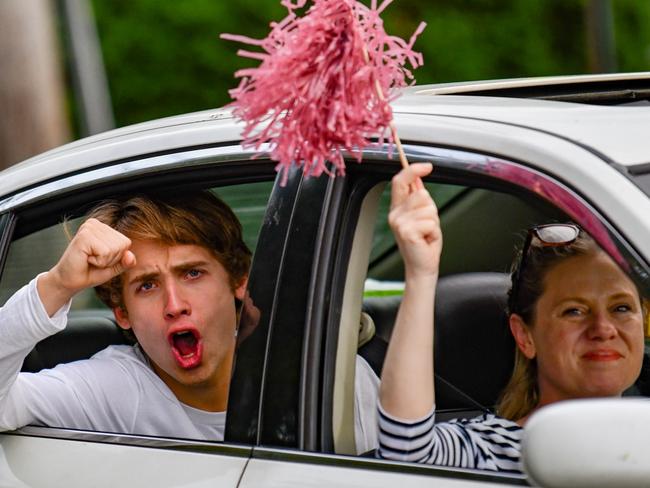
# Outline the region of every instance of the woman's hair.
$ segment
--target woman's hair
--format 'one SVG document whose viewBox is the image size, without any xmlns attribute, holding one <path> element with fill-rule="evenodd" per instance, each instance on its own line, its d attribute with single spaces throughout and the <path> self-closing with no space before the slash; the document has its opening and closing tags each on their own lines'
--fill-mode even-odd
<svg viewBox="0 0 650 488">
<path fill-rule="evenodd" d="M 529 327 L 533 326 L 536 306 L 539 299 L 544 291 L 545 279 L 550 270 L 557 265 L 569 258 L 595 254 L 602 251 L 596 242 L 589 236 L 581 230 L 576 240 L 569 244 L 558 246 L 538 246 L 532 245 L 527 249 L 520 250 L 514 260 L 511 275 L 513 282 L 509 291 L 508 314 L 518 314 Z M 516 347 L 513 373 L 498 402 L 497 412 L 500 416 L 513 420 L 517 420 L 529 414 L 539 401 L 539 393 L 537 379 L 537 363 L 535 358 L 529 359 Z M 519 269 L 522 262 L 523 252 L 527 252 L 523 269 Z M 512 296 L 515 289 L 516 296 Z"/>
<path fill-rule="evenodd" d="M 102 202 L 88 214 L 87 218 L 94 218 L 115 229 L 131 239 L 159 241 L 167 245 L 197 245 L 210 250 L 215 257 L 228 273 L 232 289 L 236 288 L 247 275 L 251 260 L 251 252 L 243 240 L 241 224 L 229 206 L 209 191 L 203 191 L 189 194 L 168 196 L 137 195 L 126 199 L 113 199 Z M 110 308 L 124 307 L 122 292 L 122 277 L 119 275 L 111 280 L 95 288 L 98 297 Z"/>
</svg>

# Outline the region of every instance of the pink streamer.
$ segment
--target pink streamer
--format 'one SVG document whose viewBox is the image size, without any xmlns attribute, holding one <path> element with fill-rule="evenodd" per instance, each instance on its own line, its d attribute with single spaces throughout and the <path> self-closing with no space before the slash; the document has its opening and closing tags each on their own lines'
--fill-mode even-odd
<svg viewBox="0 0 650 488">
<path fill-rule="evenodd" d="M 239 51 L 240 56 L 261 60 L 259 67 L 238 70 L 234 75 L 242 80 L 237 88 L 230 90 L 234 115 L 246 123 L 242 135 L 244 147 L 259 150 L 262 144 L 270 143 L 270 157 L 277 162 L 276 170 L 283 172 L 283 185 L 292 164 L 300 165 L 307 176 L 345 174 L 344 150 L 350 152 L 361 163 L 363 149 L 371 144 L 370 138 L 378 136 L 380 145 L 386 137 L 392 149 L 392 137 L 388 130 L 393 117 L 389 103 L 397 97 L 396 90 L 414 82 L 411 72 L 404 67 L 407 60 L 414 69 L 422 65 L 422 55 L 411 48 L 426 25 L 422 22 L 408 42 L 385 33 L 379 13 L 393 0 L 384 0 L 378 9 L 374 0 L 369 8 L 355 0 L 313 0 L 312 5 L 303 17 L 298 17 L 294 11 L 305 6 L 307 0 L 281 0 L 289 12 L 287 17 L 278 23 L 271 23 L 271 32 L 265 39 L 257 40 L 238 35 L 222 34 L 222 38 L 260 47 L 263 52 Z M 328 161 L 334 165 L 335 174 L 325 166 Z"/>
</svg>

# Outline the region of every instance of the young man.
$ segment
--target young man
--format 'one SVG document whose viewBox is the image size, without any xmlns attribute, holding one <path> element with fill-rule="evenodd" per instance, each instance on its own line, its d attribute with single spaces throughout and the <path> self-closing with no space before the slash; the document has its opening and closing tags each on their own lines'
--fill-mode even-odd
<svg viewBox="0 0 650 488">
<path fill-rule="evenodd" d="M 242 239 L 241 226 L 230 207 L 208 192 L 179 198 L 158 198 L 140 197 L 106 202 L 93 210 L 70 243 L 58 263 L 15 294 L 0 310 L 0 430 L 8 430 L 31 424 L 109 432 L 215 440 L 223 440 L 229 384 L 236 341 L 237 301 L 244 298 L 251 253 Z M 19 373 L 23 360 L 37 342 L 63 329 L 72 297 L 87 287 L 95 287 L 101 299 L 111 308 L 120 327 L 132 331 L 139 344 L 135 346 L 111 346 L 89 359 L 61 365 L 35 374 Z"/>
</svg>

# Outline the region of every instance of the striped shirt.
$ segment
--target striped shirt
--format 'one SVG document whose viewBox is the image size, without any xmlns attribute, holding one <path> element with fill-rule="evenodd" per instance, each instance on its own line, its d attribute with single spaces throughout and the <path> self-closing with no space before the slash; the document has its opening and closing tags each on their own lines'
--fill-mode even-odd
<svg viewBox="0 0 650 488">
<path fill-rule="evenodd" d="M 455 419 L 448 422 L 435 423 L 435 408 L 423 418 L 413 421 L 405 421 L 391 416 L 379 406 L 379 443 L 378 456 L 387 459 L 455 467 L 480 469 L 521 474 L 520 452 L 523 429 L 514 422 L 490 413 L 469 419 Z"/>
</svg>

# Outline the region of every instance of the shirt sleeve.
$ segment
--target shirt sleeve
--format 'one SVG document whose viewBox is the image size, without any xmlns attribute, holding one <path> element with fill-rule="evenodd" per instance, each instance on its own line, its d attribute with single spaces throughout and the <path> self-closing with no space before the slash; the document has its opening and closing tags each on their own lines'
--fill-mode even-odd
<svg viewBox="0 0 650 488">
<path fill-rule="evenodd" d="M 447 422 L 435 423 L 435 414 L 434 409 L 423 418 L 409 421 L 391 416 L 379 404 L 379 444 L 378 456 L 386 459 L 444 466 L 488 470 L 521 474 L 520 449 L 522 428 L 512 421 L 490 414 L 468 419 L 455 419 Z"/>
<path fill-rule="evenodd" d="M 0 430 L 8 430 L 17 428 L 30 423 L 39 421 L 30 416 L 24 404 L 24 396 L 16 385 L 20 370 L 24 359 L 39 341 L 65 328 L 70 304 L 69 302 L 51 317 L 49 317 L 39 297 L 36 285 L 38 276 L 12 296 L 0 310 Z"/>
<path fill-rule="evenodd" d="M 435 423 L 435 405 L 428 414 L 421 418 L 413 420 L 406 420 L 393 416 L 386 412 L 378 401 L 379 448 L 377 452 L 379 457 L 392 460 L 423 463 L 428 462 L 434 441 L 435 433 L 434 427 Z"/>
<path fill-rule="evenodd" d="M 357 453 L 362 454 L 377 449 L 378 443 L 377 403 L 378 399 L 379 379 L 365 359 L 359 355 L 356 356 L 355 377 L 355 402 L 354 406 L 355 428 L 355 444 Z"/>
</svg>

